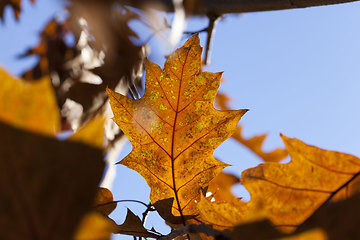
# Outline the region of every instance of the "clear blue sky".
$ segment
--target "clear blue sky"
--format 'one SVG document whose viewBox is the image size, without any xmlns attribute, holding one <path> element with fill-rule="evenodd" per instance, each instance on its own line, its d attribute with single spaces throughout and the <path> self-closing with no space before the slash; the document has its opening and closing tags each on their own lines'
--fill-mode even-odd
<svg viewBox="0 0 360 240">
<path fill-rule="evenodd" d="M 231 106 L 235 109 L 244 108 L 251 109 L 241 120 L 246 135 L 269 133 L 269 137 L 265 147 L 270 151 L 273 147 L 282 146 L 279 133 L 300 139 L 307 143 L 327 149 L 340 151 L 360 156 L 360 2 L 340 5 L 294 10 L 254 13 L 228 16 L 218 24 L 212 52 L 212 64 L 205 70 L 214 72 L 223 71 L 225 80 L 220 89 L 234 99 Z M 25 0 L 23 13 L 19 22 L 15 22 L 10 12 L 6 12 L 6 22 L 0 25 L 0 64 L 12 72 L 17 73 L 30 66 L 33 60 L 22 61 L 16 60 L 15 56 L 36 43 L 38 39 L 38 33 L 50 17 L 59 12 L 62 2 L 39 0 L 33 7 Z M 123 166 L 117 165 L 118 173 L 114 189 L 115 199 L 135 199 L 148 202 L 149 189 L 141 176 Z M 228 140 L 215 151 L 215 157 L 233 165 L 226 170 L 239 175 L 243 169 L 255 166 L 260 162 L 255 156 L 239 146 L 235 141 Z M 117 209 L 121 212 L 114 217 L 121 222 L 127 206 L 141 216 L 143 208 L 133 204 L 120 204 Z M 162 66 L 164 60 L 159 52 L 161 47 L 153 41 L 154 49 L 150 59 Z M 188 26 L 192 29 L 200 28 L 207 23 L 201 19 L 189 21 Z M 245 191 L 238 187 L 234 191 L 241 196 L 247 196 Z M 132 148 L 128 145 L 123 156 Z M 158 225 L 149 218 L 148 223 Z M 206 35 L 199 35 L 204 39 Z"/>
</svg>

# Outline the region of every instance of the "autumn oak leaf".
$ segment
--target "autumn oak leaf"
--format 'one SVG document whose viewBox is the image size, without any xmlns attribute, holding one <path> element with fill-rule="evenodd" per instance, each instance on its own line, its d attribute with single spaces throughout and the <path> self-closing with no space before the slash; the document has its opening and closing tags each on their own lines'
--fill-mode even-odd
<svg viewBox="0 0 360 240">
<path fill-rule="evenodd" d="M 138 100 L 133 100 L 115 92 L 107 90 L 114 115 L 114 120 L 123 131 L 129 139 L 133 146 L 132 152 L 124 159 L 120 163 L 136 171 L 144 177 L 151 189 L 150 199 L 152 203 L 165 199 L 173 198 L 172 215 L 181 216 L 185 225 L 185 215 L 197 215 L 195 200 L 199 200 L 201 187 L 205 185 L 221 171 L 227 164 L 217 160 L 213 157 L 213 151 L 226 139 L 231 136 L 237 123 L 246 110 L 228 111 L 218 111 L 212 105 L 220 83 L 222 73 L 201 72 L 201 50 L 199 38 L 197 35 L 191 38 L 171 55 L 165 63 L 164 70 L 150 61 L 146 61 L 146 75 L 145 79 L 146 89 L 144 96 Z"/>
<path fill-rule="evenodd" d="M 204 198 L 202 198 L 198 205 L 200 214 L 204 222 L 211 224 L 219 228 L 230 228 L 235 225 L 262 218 L 267 218 L 277 227 L 286 232 L 291 231 L 301 224 L 314 213 L 317 209 L 330 201 L 342 199 L 357 193 L 359 188 L 357 185 L 360 172 L 360 159 L 351 155 L 339 152 L 325 150 L 312 146 L 306 144 L 298 139 L 294 139 L 282 136 L 283 141 L 291 157 L 291 162 L 284 164 L 269 162 L 261 164 L 256 167 L 246 170 L 242 173 L 241 182 L 250 193 L 251 200 L 247 203 L 235 198 L 231 201 L 225 202 L 211 202 Z M 346 190 L 347 196 L 342 193 Z"/>
</svg>

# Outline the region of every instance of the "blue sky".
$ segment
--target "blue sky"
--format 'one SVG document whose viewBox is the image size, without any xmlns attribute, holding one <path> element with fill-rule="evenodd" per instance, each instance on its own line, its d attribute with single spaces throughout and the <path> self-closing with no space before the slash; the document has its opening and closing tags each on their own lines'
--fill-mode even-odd
<svg viewBox="0 0 360 240">
<path fill-rule="evenodd" d="M 302 140 L 309 144 L 332 150 L 340 151 L 360 156 L 360 126 L 360 2 L 341 5 L 292 10 L 252 13 L 228 16 L 219 23 L 216 30 L 211 58 L 213 62 L 204 70 L 214 72 L 224 71 L 224 81 L 219 89 L 233 99 L 231 106 L 235 109 L 244 108 L 251 109 L 241 120 L 246 136 L 265 133 L 270 135 L 264 147 L 268 150 L 282 145 L 279 133 Z M 24 0 L 24 11 L 19 22 L 14 21 L 11 11 L 7 11 L 5 23 L 0 25 L 0 64 L 13 73 L 18 73 L 32 65 L 34 59 L 18 61 L 15 56 L 37 43 L 39 31 L 54 14 L 60 16 L 61 1 L 52 1 L 38 0 L 34 7 Z M 116 199 L 135 199 L 148 202 L 149 189 L 141 176 L 123 166 L 117 165 L 118 173 L 113 191 Z M 214 156 L 232 165 L 226 171 L 239 175 L 243 169 L 255 166 L 260 162 L 253 154 L 242 148 L 234 141 L 228 140 L 215 151 Z M 161 55 L 166 52 L 154 39 L 151 43 L 153 47 L 152 55 L 148 58 L 161 66 L 165 60 Z M 120 222 L 124 215 L 126 205 L 140 215 L 144 208 L 133 204 L 118 205 L 119 213 L 114 216 Z M 206 20 L 198 18 L 187 23 L 192 30 L 205 26 Z M 234 191 L 239 195 L 248 197 L 243 189 L 236 187 Z M 132 148 L 128 143 L 122 157 Z M 149 219 L 147 223 L 157 225 L 158 221 Z M 200 35 L 203 41 L 207 36 Z"/>
</svg>

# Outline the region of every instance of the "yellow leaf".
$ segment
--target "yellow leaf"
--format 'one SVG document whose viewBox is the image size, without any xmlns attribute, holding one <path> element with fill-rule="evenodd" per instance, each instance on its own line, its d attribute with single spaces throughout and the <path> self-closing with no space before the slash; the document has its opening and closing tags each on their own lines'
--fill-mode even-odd
<svg viewBox="0 0 360 240">
<path fill-rule="evenodd" d="M 104 136 L 105 138 L 104 131 L 105 117 L 102 115 L 98 115 L 94 117 L 87 123 L 81 128 L 76 131 L 76 132 L 70 139 L 75 141 L 82 142 L 89 145 L 100 148 L 104 147 Z"/>
<path fill-rule="evenodd" d="M 59 112 L 56 101 L 50 81 L 48 78 L 44 78 L 35 83 L 30 83 L 15 79 L 3 70 L 0 67 L 0 121 L 6 122 L 20 128 L 47 135 L 54 136 L 58 131 L 60 127 L 60 121 Z"/>
<path fill-rule="evenodd" d="M 0 239 L 12 240 L 25 239 L 52 239 L 57 240 L 72 239 L 76 229 L 81 219 L 91 208 L 99 182 L 102 176 L 104 167 L 103 154 L 101 149 L 93 147 L 74 141 L 60 141 L 54 137 L 59 127 L 59 115 L 52 89 L 48 79 L 44 79 L 32 84 L 27 83 L 13 78 L 4 71 L 0 69 L 0 195 L 0 220 L 1 226 Z"/>
<path fill-rule="evenodd" d="M 84 216 L 76 232 L 74 239 L 77 240 L 87 240 L 91 239 L 102 240 L 110 239 L 111 234 L 115 231 L 116 227 L 116 224 L 108 218 L 97 212 L 91 212 Z"/>
<path fill-rule="evenodd" d="M 153 204 L 159 200 L 174 198 L 173 215 L 177 216 L 192 215 L 198 213 L 194 202 L 200 198 L 200 189 L 221 171 L 227 164 L 214 159 L 212 151 L 231 135 L 237 123 L 246 110 L 232 111 L 219 111 L 213 108 L 213 101 L 220 83 L 221 73 L 201 72 L 201 49 L 198 36 L 194 36 L 187 41 L 184 46 L 174 52 L 165 63 L 164 70 L 150 61 L 146 61 L 146 90 L 144 96 L 139 100 L 133 100 L 107 89 L 114 115 L 114 120 L 128 137 L 133 146 L 133 151 L 124 159 L 120 163 L 138 172 L 144 177 L 151 189 L 150 199 Z"/>
</svg>

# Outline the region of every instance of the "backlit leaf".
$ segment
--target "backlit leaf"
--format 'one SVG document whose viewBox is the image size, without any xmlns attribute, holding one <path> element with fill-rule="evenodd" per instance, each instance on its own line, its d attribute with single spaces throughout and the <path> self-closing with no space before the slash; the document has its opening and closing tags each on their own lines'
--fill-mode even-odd
<svg viewBox="0 0 360 240">
<path fill-rule="evenodd" d="M 77 130 L 77 132 L 69 139 L 81 142 L 101 148 L 104 147 L 104 128 L 105 120 L 106 120 L 104 116 L 100 114 L 100 115 L 96 116 L 92 119 L 84 126 Z"/>
<path fill-rule="evenodd" d="M 284 230 L 292 230 L 303 222 L 321 206 L 330 200 L 338 193 L 356 180 L 360 173 L 360 159 L 354 156 L 343 153 L 324 150 L 316 147 L 307 145 L 299 140 L 289 138 L 282 136 L 285 145 L 291 157 L 291 162 L 286 164 L 272 163 L 271 162 L 258 165 L 257 167 L 245 170 L 242 174 L 241 182 L 247 189 L 250 193 L 251 199 L 249 203 L 234 200 L 230 202 L 211 202 L 203 198 L 198 205 L 202 219 L 206 222 L 210 224 L 218 225 L 218 227 L 227 228 L 233 224 L 246 222 L 249 218 L 254 220 L 265 217 L 271 220 L 275 226 L 280 227 Z M 219 221 L 220 217 L 224 221 Z"/>
<path fill-rule="evenodd" d="M 43 134 L 54 136 L 59 129 L 60 123 L 59 113 L 54 94 L 50 82 L 49 78 L 44 78 L 35 83 L 28 83 L 14 78 L 0 68 L 0 120 L 20 128 Z"/>
<path fill-rule="evenodd" d="M 209 193 L 211 193 L 211 199 L 213 199 L 217 201 L 226 201 L 231 200 L 235 197 L 234 196 L 231 191 L 231 188 L 236 184 L 240 182 L 239 178 L 235 176 L 228 173 L 221 172 L 221 173 L 212 180 L 209 184 L 207 191 Z"/>
<path fill-rule="evenodd" d="M 232 111 L 219 111 L 213 108 L 213 101 L 220 83 L 221 73 L 201 72 L 201 49 L 198 36 L 194 36 L 187 41 L 182 48 L 175 51 L 166 61 L 164 70 L 150 61 L 146 61 L 145 95 L 139 100 L 133 100 L 109 90 L 108 93 L 114 114 L 114 120 L 124 132 L 134 146 L 132 152 L 124 159 L 120 163 L 138 172 L 144 177 L 151 189 L 150 199 L 152 203 L 165 199 L 175 198 L 172 210 L 173 216 L 181 216 L 185 225 L 184 215 L 193 215 L 198 213 L 195 204 L 195 200 L 199 200 L 201 187 L 206 184 L 222 170 L 227 164 L 214 159 L 213 152 L 221 143 L 231 135 L 237 123 L 246 110 Z"/>
</svg>

